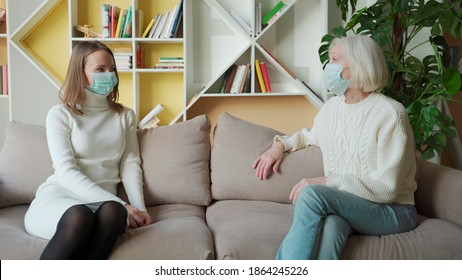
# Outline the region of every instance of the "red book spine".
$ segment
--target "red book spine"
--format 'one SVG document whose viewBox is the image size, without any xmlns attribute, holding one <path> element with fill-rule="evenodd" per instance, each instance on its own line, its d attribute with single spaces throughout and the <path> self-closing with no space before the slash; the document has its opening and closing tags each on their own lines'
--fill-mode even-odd
<svg viewBox="0 0 462 280">
<path fill-rule="evenodd" d="M 271 88 L 270 82 L 268 74 L 267 67 L 265 62 L 261 62 L 260 65 L 260 66 L 266 89 L 266 92 L 269 93 L 272 91 Z"/>
</svg>

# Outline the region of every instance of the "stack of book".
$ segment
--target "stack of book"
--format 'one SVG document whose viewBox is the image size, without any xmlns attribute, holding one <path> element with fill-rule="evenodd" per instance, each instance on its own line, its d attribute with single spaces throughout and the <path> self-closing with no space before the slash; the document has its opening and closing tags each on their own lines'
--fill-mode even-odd
<svg viewBox="0 0 462 280">
<path fill-rule="evenodd" d="M 133 20 L 132 18 L 133 14 L 131 5 L 128 9 L 122 9 L 117 6 L 113 5 L 106 4 L 102 4 L 102 38 L 128 38 L 132 37 L 132 24 Z M 142 10 L 136 11 L 136 15 L 141 21 L 142 17 Z"/>
<path fill-rule="evenodd" d="M 183 0 L 181 0 L 179 4 L 175 5 L 174 9 L 171 11 L 167 11 L 163 14 L 158 14 L 154 15 L 142 34 L 141 38 L 156 38 L 160 39 L 175 38 L 177 37 L 180 27 L 183 14 Z"/>
<path fill-rule="evenodd" d="M 0 95 L 8 95 L 8 65 L 4 64 L 6 65 L 0 65 Z"/>
<path fill-rule="evenodd" d="M 118 71 L 123 70 L 128 70 L 132 69 L 133 65 L 132 61 L 133 57 L 131 46 L 126 48 L 115 48 L 113 52 L 116 65 Z"/>
<path fill-rule="evenodd" d="M 249 63 L 248 64 L 238 65 L 234 64 L 229 68 L 228 68 L 223 77 L 223 81 L 219 91 L 221 93 L 230 93 L 234 94 L 239 93 L 250 93 L 251 70 L 250 69 L 251 67 Z"/>
<path fill-rule="evenodd" d="M 184 58 L 182 57 L 160 57 L 159 62 L 155 64 L 155 68 L 158 69 L 183 69 L 184 67 Z"/>
<path fill-rule="evenodd" d="M 255 61 L 255 65 L 258 82 L 257 84 L 259 85 L 261 94 L 262 93 L 270 93 L 272 90 L 267 68 L 267 66 L 266 62 L 260 62 L 257 58 Z"/>
</svg>

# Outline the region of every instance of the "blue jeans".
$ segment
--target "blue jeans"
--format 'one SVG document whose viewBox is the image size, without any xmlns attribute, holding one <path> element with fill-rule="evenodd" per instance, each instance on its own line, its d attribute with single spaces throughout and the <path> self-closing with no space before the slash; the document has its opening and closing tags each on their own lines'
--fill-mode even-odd
<svg viewBox="0 0 462 280">
<path fill-rule="evenodd" d="M 349 236 L 354 232 L 361 234 L 378 236 L 409 231 L 416 227 L 417 213 L 414 205 L 392 204 L 385 204 L 375 203 L 361 198 L 349 193 L 321 185 L 307 185 L 300 192 L 294 207 L 294 218 L 292 226 L 279 248 L 276 259 L 339 259 Z"/>
</svg>

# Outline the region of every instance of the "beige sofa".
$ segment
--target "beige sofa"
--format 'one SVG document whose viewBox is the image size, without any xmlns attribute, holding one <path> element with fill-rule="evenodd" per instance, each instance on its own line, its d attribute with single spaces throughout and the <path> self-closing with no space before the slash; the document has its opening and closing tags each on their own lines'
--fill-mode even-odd
<svg viewBox="0 0 462 280">
<path fill-rule="evenodd" d="M 274 135 L 279 132 L 234 117 L 224 113 L 219 119 L 213 134 L 214 144 L 210 149 L 210 122 L 204 115 L 174 125 L 139 131 L 146 205 L 155 222 L 151 226 L 129 230 L 121 236 L 111 255 L 111 259 L 273 259 L 281 242 L 292 222 L 292 208 L 288 195 L 293 185 L 303 177 L 319 176 L 323 174 L 320 152 L 318 148 L 310 147 L 286 155 L 278 174 L 273 174 L 269 180 L 259 181 L 250 166 L 256 157 L 270 146 Z M 357 235 L 351 236 L 341 258 L 347 259 L 462 259 L 462 171 L 419 161 L 417 176 L 419 189 L 416 193 L 416 203 L 419 214 L 418 227 L 411 232 L 378 237 Z M 38 186 L 53 172 L 47 146 L 44 127 L 12 122 L 7 128 L 5 142 L 0 155 L 0 259 L 38 259 L 48 240 L 29 236 L 24 229 L 23 218 Z"/>
</svg>

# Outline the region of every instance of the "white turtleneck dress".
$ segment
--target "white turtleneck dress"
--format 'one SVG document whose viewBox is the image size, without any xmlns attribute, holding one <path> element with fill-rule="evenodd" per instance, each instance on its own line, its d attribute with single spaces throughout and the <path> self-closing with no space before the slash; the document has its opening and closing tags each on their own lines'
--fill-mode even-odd
<svg viewBox="0 0 462 280">
<path fill-rule="evenodd" d="M 347 104 L 344 97 L 334 97 L 328 100 L 317 115 L 311 130 L 303 129 L 290 136 L 276 136 L 274 140 L 283 142 L 286 151 L 294 151 L 310 145 L 315 145 L 321 148 L 323 156 L 324 173 L 328 181 L 327 186 L 348 192 L 373 202 L 382 203 L 414 204 L 414 193 L 417 187 L 415 176 L 416 171 L 415 148 L 412 129 L 410 125 L 407 113 L 403 105 L 393 99 L 381 94 L 371 93 L 367 98 L 356 104 Z"/>
<path fill-rule="evenodd" d="M 28 233 L 35 236 L 50 239 L 55 233 L 57 224 L 65 211 L 72 206 L 84 203 L 94 211 L 105 201 L 115 201 L 125 205 L 126 202 L 116 196 L 118 183 L 122 181 L 131 205 L 142 211 L 146 211 L 142 187 L 142 175 L 136 129 L 136 118 L 133 110 L 126 108 L 120 115 L 110 109 L 106 97 L 97 95 L 87 90 L 86 95 L 86 102 L 83 116 L 76 115 L 63 105 L 56 105 L 49 110 L 46 121 L 47 139 L 55 173 L 48 178 L 37 190 L 36 197 L 31 204 L 25 217 L 25 227 Z"/>
</svg>

